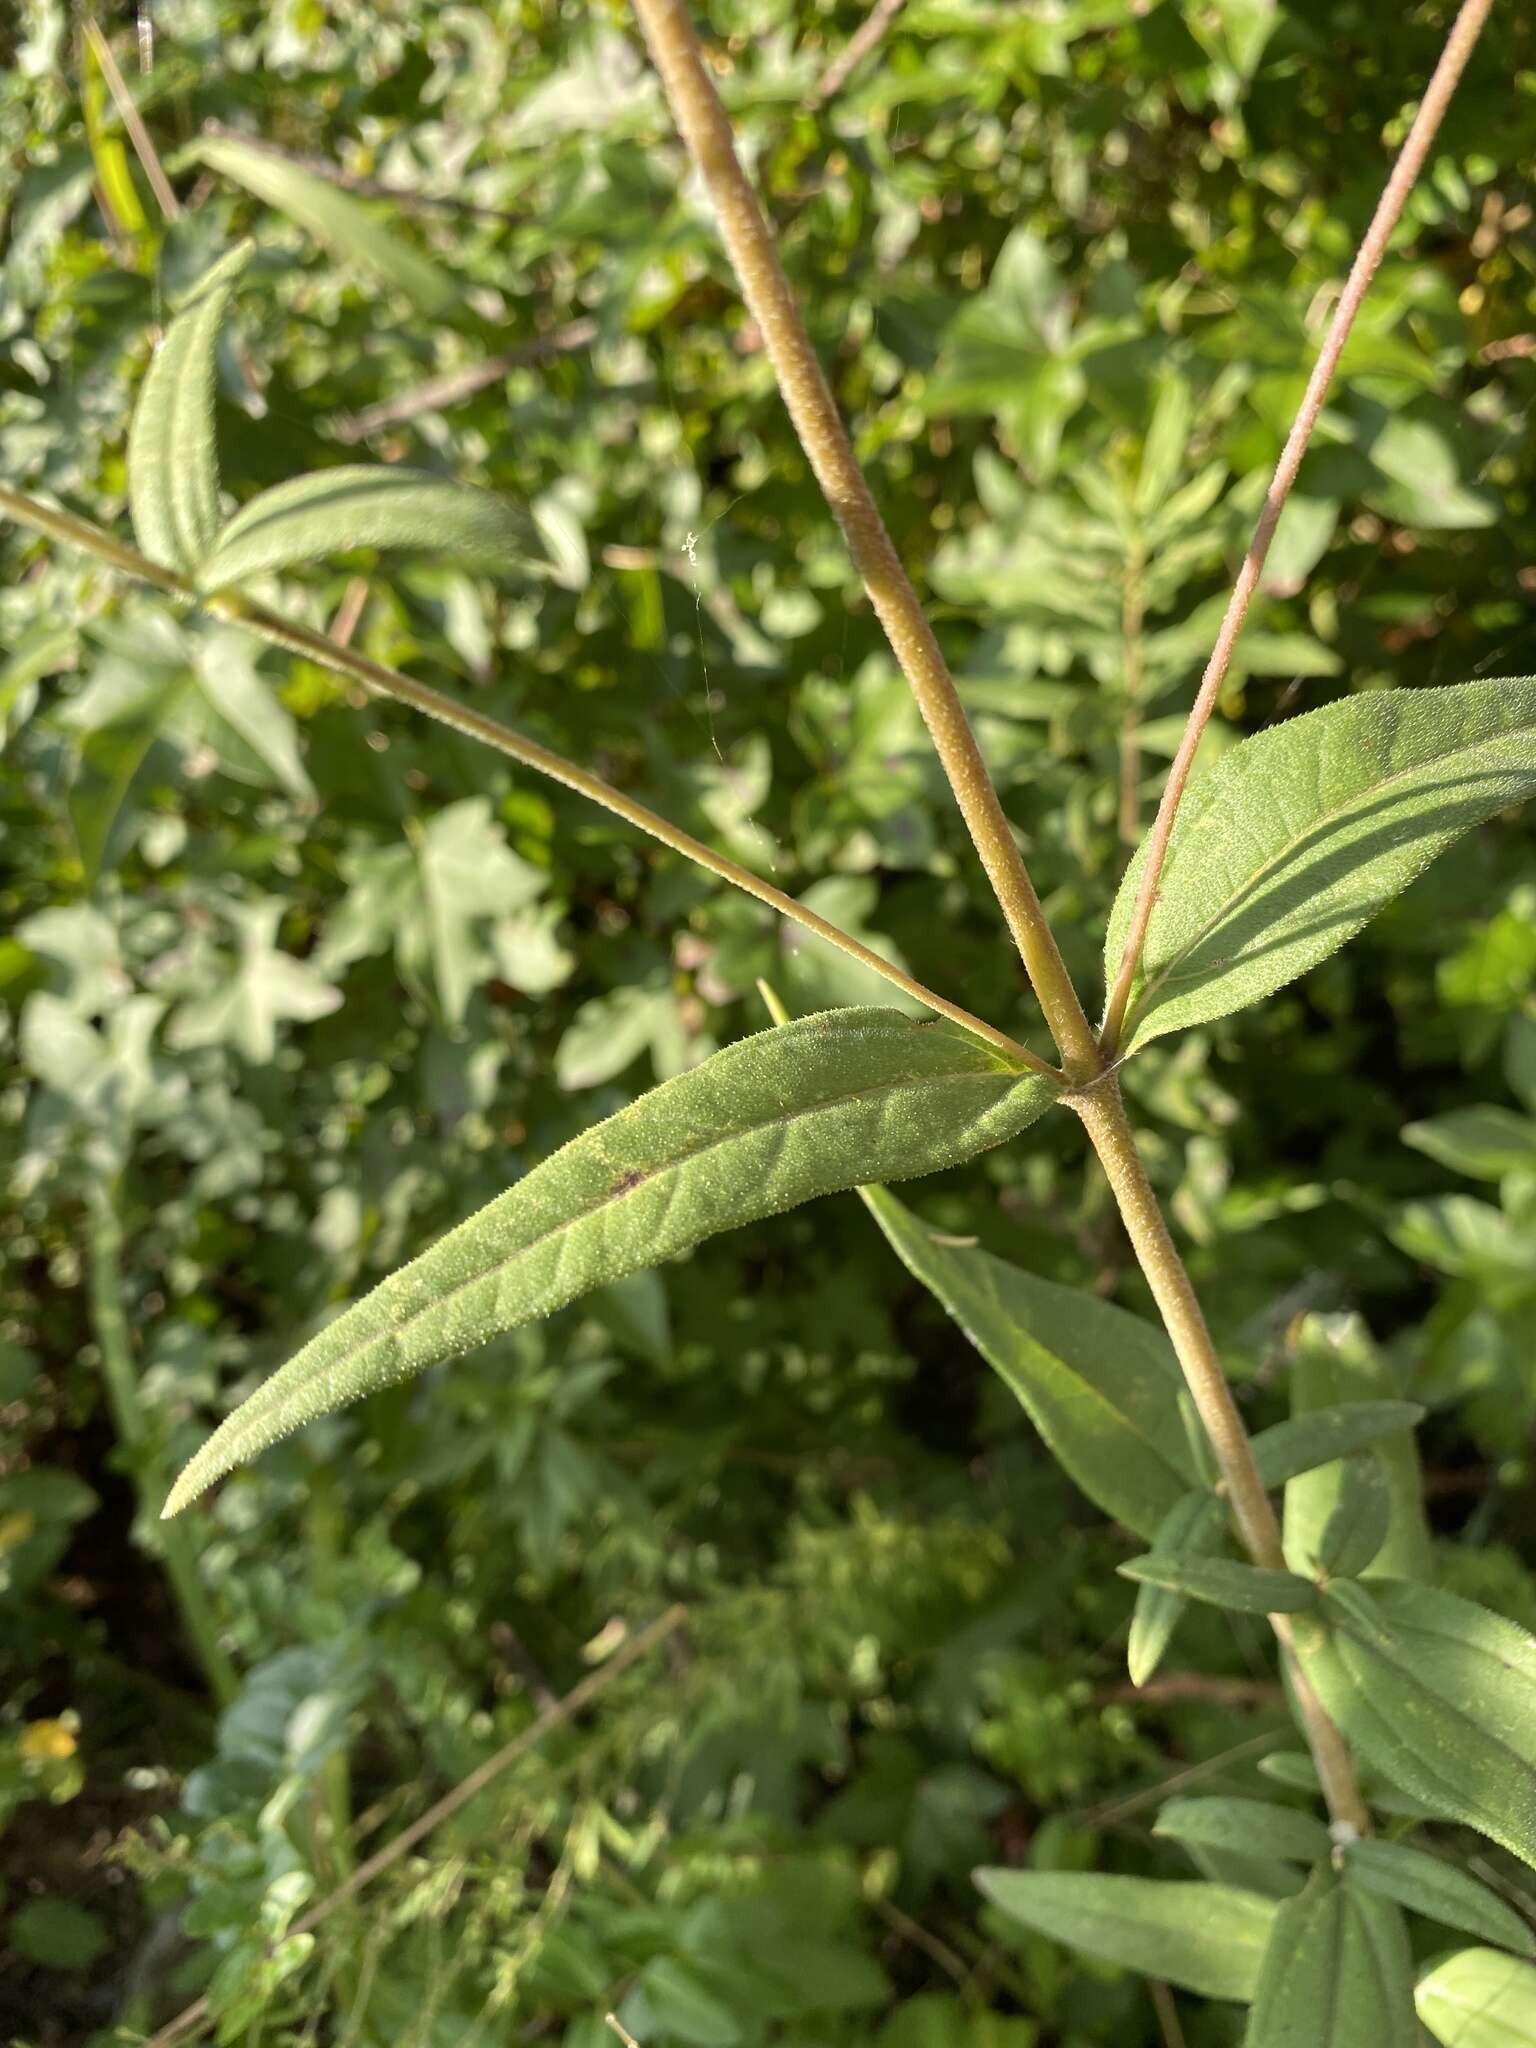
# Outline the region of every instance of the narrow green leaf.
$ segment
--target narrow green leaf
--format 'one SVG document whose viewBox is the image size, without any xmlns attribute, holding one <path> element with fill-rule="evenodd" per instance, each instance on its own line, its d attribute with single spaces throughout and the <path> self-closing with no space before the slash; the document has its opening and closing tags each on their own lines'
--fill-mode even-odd
<svg viewBox="0 0 1536 2048">
<path fill-rule="evenodd" d="M 1179 1500 L 1198 1482 L 1183 1434 L 1177 1399 L 1182 1381 L 1168 1341 L 1151 1324 L 1090 1296 L 1039 1279 L 981 1250 L 939 1242 L 915 1216 L 885 1190 L 865 1187 L 863 1198 L 908 1270 L 928 1286 L 1020 1401 L 1052 1452 L 1082 1490 L 1116 1520 L 1149 1539 Z"/>
<path fill-rule="evenodd" d="M 1465 830 L 1522 799 L 1536 786 L 1536 680 L 1526 678 L 1357 696 L 1311 712 L 1241 742 L 1191 787 L 1177 817 L 1128 1015 L 1126 1049 L 1260 1000 L 1335 951 Z M 1105 945 L 1110 979 L 1118 965 L 1145 858 L 1145 845 L 1123 879 Z"/>
<path fill-rule="evenodd" d="M 1138 1589 L 1128 1639 L 1127 1662 L 1132 1685 L 1143 1686 L 1155 1674 L 1186 1604 L 1184 1597 L 1163 1587 L 1143 1582 Z M 1196 1492 L 1185 1495 L 1159 1524 L 1152 1541 L 1152 1556 L 1202 1555 L 1219 1545 L 1226 1521 L 1221 1501 L 1211 1493 Z"/>
<path fill-rule="evenodd" d="M 885 1010 L 848 1010 L 807 1017 L 733 1045 L 581 1135 L 327 1327 L 224 1423 L 178 1479 L 166 1511 L 174 1514 L 218 1477 L 307 1421 L 568 1303 L 592 1287 L 670 1258 L 713 1234 L 862 1182 L 938 1171 L 1012 1137 L 1040 1116 L 1055 1096 L 1050 1084 L 1010 1066 L 987 1045 L 945 1022 L 919 1022 Z"/>
<path fill-rule="evenodd" d="M 1188 1797 L 1171 1800 L 1160 1809 L 1153 1832 L 1190 1845 L 1311 1865 L 1329 1856 L 1332 1844 L 1327 1828 L 1311 1815 L 1262 1800 L 1242 1797 Z"/>
<path fill-rule="evenodd" d="M 424 312 L 439 317 L 451 312 L 461 295 L 452 278 L 436 264 L 414 252 L 401 239 L 397 227 L 385 226 L 372 210 L 339 188 L 294 164 L 231 136 L 200 138 L 194 149 L 199 160 L 291 219 L 344 260 L 360 262 L 408 295 Z"/>
<path fill-rule="evenodd" d="M 1411 1955 L 1401 1915 L 1393 1904 L 1340 1882 L 1330 1869 L 1318 1870 L 1301 1895 L 1280 1906 L 1264 1958 L 1243 2048 L 1385 2048 L 1417 2048 Z"/>
<path fill-rule="evenodd" d="M 134 412 L 127 448 L 128 495 L 135 534 L 143 553 L 164 566 L 194 574 L 213 543 L 220 522 L 219 475 L 214 430 L 216 341 L 236 282 L 252 254 L 248 242 L 230 251 L 208 270 L 179 307 L 148 368 Z"/>
<path fill-rule="evenodd" d="M 1429 1919 L 1527 1956 L 1536 1956 L 1536 1937 L 1527 1923 L 1494 1892 L 1454 1864 L 1403 1844 L 1368 1838 L 1351 1844 L 1346 1853 L 1346 1866 L 1351 1882 L 1380 1894 Z"/>
<path fill-rule="evenodd" d="M 1345 1459 L 1338 1495 L 1319 1540 L 1315 1566 L 1330 1576 L 1354 1578 L 1366 1570 L 1380 1551 L 1388 1532 L 1391 1504 L 1385 1472 L 1374 1456 L 1368 1453 Z"/>
<path fill-rule="evenodd" d="M 1130 1876 L 981 1869 L 974 1874 L 981 1890 L 1008 1918 L 1093 1958 L 1150 1975 L 1206 1997 L 1242 2001 L 1252 1997 L 1277 1909 L 1271 1900 L 1237 1888 L 1201 1882 L 1167 1882 Z"/>
<path fill-rule="evenodd" d="M 1386 1435 L 1413 1429 L 1426 1411 L 1417 1404 L 1395 1400 L 1344 1401 L 1298 1414 L 1257 1434 L 1252 1443 L 1255 1462 L 1265 1487 L 1274 1487 L 1316 1467 L 1339 1460 Z"/>
<path fill-rule="evenodd" d="M 1121 1575 L 1233 1611 L 1256 1613 L 1300 1612 L 1316 1604 L 1320 1591 L 1312 1581 L 1286 1571 L 1265 1569 L 1222 1558 L 1166 1557 L 1152 1553 L 1132 1559 L 1118 1567 Z"/>
<path fill-rule="evenodd" d="M 1414 1995 L 1419 2018 L 1443 2048 L 1536 2048 L 1536 1967 L 1488 1948 L 1468 1948 L 1450 1956 L 1420 1977 Z"/>
<path fill-rule="evenodd" d="M 1284 1538 L 1287 1563 L 1294 1569 L 1309 1571 L 1343 1483 L 1343 1453 L 1368 1440 L 1386 1475 L 1391 1504 L 1387 1536 L 1366 1574 L 1373 1578 L 1431 1579 L 1433 1556 L 1424 1510 L 1420 1462 L 1410 1423 L 1419 1418 L 1405 1415 L 1400 1429 L 1352 1442 L 1341 1437 L 1332 1459 L 1290 1479 L 1285 1492 Z M 1293 1424 L 1309 1425 L 1313 1414 L 1375 1405 L 1374 1397 L 1389 1395 L 1397 1385 L 1391 1368 L 1378 1351 L 1358 1315 L 1305 1317 L 1295 1337 L 1292 1376 Z"/>
<path fill-rule="evenodd" d="M 1536 1120 L 1497 1105 L 1473 1105 L 1439 1117 L 1406 1125 L 1400 1134 L 1405 1142 L 1454 1171 L 1476 1179 L 1497 1180 L 1511 1173 L 1536 1171 Z"/>
<path fill-rule="evenodd" d="M 1319 1613 L 1295 1625 L 1305 1669 L 1324 1705 L 1366 1762 L 1433 1812 L 1476 1828 L 1529 1863 L 1536 1864 L 1536 1640 L 1513 1623 L 1454 1595 L 1405 1581 L 1336 1581 L 1325 1587 Z"/>
<path fill-rule="evenodd" d="M 360 547 L 418 549 L 492 568 L 542 561 L 542 544 L 531 518 L 521 508 L 495 494 L 414 469 L 347 464 L 293 478 L 262 493 L 242 507 L 222 529 L 199 575 L 200 588 L 208 591 L 252 577 L 331 557 Z"/>
</svg>

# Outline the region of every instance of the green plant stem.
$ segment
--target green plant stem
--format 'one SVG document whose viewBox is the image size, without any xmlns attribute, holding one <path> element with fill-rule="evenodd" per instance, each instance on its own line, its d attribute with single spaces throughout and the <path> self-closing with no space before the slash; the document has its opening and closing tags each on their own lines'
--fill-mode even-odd
<svg viewBox="0 0 1536 2048">
<path fill-rule="evenodd" d="M 839 927 L 594 774 L 504 724 L 328 637 L 229 591 L 201 598 L 187 577 L 154 562 L 86 520 L 0 484 L 0 512 L 27 527 L 83 549 L 109 565 L 178 598 L 202 603 L 203 608 L 357 683 L 375 695 L 401 702 L 580 794 L 858 961 L 918 1002 L 996 1047 L 1018 1065 L 1058 1082 L 1065 1078 L 1024 1044 L 928 988 Z"/>
<path fill-rule="evenodd" d="M 88 1247 L 89 1295 L 93 1333 L 101 1356 L 103 1380 L 117 1436 L 130 1465 L 143 1523 L 156 1526 L 160 1556 L 185 1631 L 218 1705 L 228 1705 L 239 1691 L 239 1676 L 220 1640 L 214 1615 L 199 1573 L 189 1526 L 164 1527 L 157 1518 L 167 1479 L 150 1449 L 150 1426 L 140 1399 L 138 1375 L 124 1306 L 123 1233 L 114 1186 L 95 1189 L 89 1203 Z"/>
<path fill-rule="evenodd" d="M 1114 1074 L 1071 1097 L 1100 1160 L 1210 1442 L 1238 1531 L 1256 1565 L 1286 1569 L 1280 1526 L 1254 1460 L 1248 1434 L 1223 1371 L 1191 1281 L 1175 1245 L 1139 1153 Z M 1352 1760 L 1339 1732 L 1318 1703 L 1297 1663 L 1289 1618 L 1275 1614 L 1269 1617 L 1287 1662 L 1293 1695 L 1332 1817 L 1362 1833 L 1370 1831 L 1369 1815 L 1359 1791 Z"/>
<path fill-rule="evenodd" d="M 779 260 L 775 239 L 736 155 L 731 126 L 716 92 L 685 0 L 635 0 L 635 10 L 681 137 L 706 186 L 746 305 L 756 323 L 801 447 L 848 544 L 849 552 L 918 706 L 1070 1077 L 1081 1082 L 1097 1071 L 1096 1041 L 1054 939 L 956 689 L 953 677 L 869 490 Z"/>
<path fill-rule="evenodd" d="M 1493 0 L 1464 0 L 1348 275 L 1266 495 L 1249 548 L 1242 563 L 1148 837 L 1146 857 L 1099 1038 L 1106 1056 L 1112 1059 L 1120 1044 L 1174 824 L 1204 730 L 1213 712 L 1272 541 L 1352 326 L 1490 11 Z"/>
</svg>

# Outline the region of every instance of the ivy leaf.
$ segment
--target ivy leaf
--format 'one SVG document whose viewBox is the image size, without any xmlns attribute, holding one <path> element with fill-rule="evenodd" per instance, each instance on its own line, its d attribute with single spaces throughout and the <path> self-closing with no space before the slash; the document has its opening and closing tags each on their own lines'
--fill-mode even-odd
<svg viewBox="0 0 1536 2048">
<path fill-rule="evenodd" d="M 1391 1400 L 1369 1401 L 1343 1401 L 1298 1414 L 1257 1434 L 1252 1441 L 1253 1458 L 1265 1488 L 1277 1486 L 1315 1468 L 1340 1460 L 1385 1436 L 1413 1429 L 1426 1413 L 1418 1404 Z"/>
<path fill-rule="evenodd" d="M 1100 1961 L 1142 1972 L 1209 1998 L 1245 2001 L 1252 1998 L 1276 1912 L 1275 1902 L 1254 1893 L 1220 1884 L 1086 1873 L 1031 1872 L 983 1868 L 974 1874 L 981 1890 L 1010 1920 Z"/>
<path fill-rule="evenodd" d="M 1325 1868 L 1317 1871 L 1303 1892 L 1280 1906 L 1266 1950 L 1243 2048 L 1360 2048 L 1366 2041 L 1384 2048 L 1417 2048 L 1411 1955 L 1398 1907 L 1374 1894 L 1359 1892 Z"/>
<path fill-rule="evenodd" d="M 1152 1325 L 1096 1298 L 1039 1279 L 979 1249 L 942 1243 L 888 1191 L 864 1187 L 862 1197 L 908 1270 L 930 1289 L 1020 1401 L 1053 1454 L 1088 1496 L 1123 1525 L 1149 1538 L 1198 1480 L 1177 1406 L 1182 1378 L 1167 1340 Z"/>
<path fill-rule="evenodd" d="M 1536 1640 L 1515 1624 L 1453 1594 L 1404 1581 L 1339 1581 L 1323 1589 L 1320 1612 L 1295 1624 L 1304 1667 L 1322 1702 L 1366 1762 L 1430 1810 L 1477 1829 L 1536 1866 Z"/>
<path fill-rule="evenodd" d="M 307 963 L 278 949 L 274 941 L 284 908 L 281 900 L 269 899 L 241 909 L 234 915 L 241 945 L 237 960 L 212 993 L 186 1002 L 177 1011 L 167 1030 L 167 1043 L 178 1050 L 220 1043 L 230 1043 L 252 1066 L 265 1066 L 274 1058 L 279 1023 L 313 1021 L 334 1011 L 341 1003 L 341 993 Z"/>
<path fill-rule="evenodd" d="M 1445 2048 L 1536 2048 L 1536 1967 L 1488 1948 L 1468 1948 L 1450 1956 L 1420 1977 L 1415 1993 L 1416 2008 L 1422 2023 Z"/>
<path fill-rule="evenodd" d="M 1536 1955 L 1536 1936 L 1526 1922 L 1491 1890 L 1454 1864 L 1401 1843 L 1366 1838 L 1348 1845 L 1345 1865 L 1352 1883 L 1378 1893 L 1427 1918 L 1530 1957 Z"/>
<path fill-rule="evenodd" d="M 133 416 L 127 450 L 128 495 L 134 530 L 143 553 L 164 566 L 194 574 L 213 543 L 220 522 L 219 475 L 214 430 L 215 354 L 218 334 L 235 284 L 250 258 L 251 245 L 242 244 L 213 265 L 184 300 L 150 363 Z"/>
<path fill-rule="evenodd" d="M 1128 1671 L 1132 1684 L 1141 1687 L 1155 1674 L 1186 1605 L 1184 1595 L 1145 1581 L 1138 1588 L 1129 1634 L 1127 1655 Z M 1214 1494 L 1195 1491 L 1182 1497 L 1158 1526 L 1153 1539 L 1153 1557 L 1198 1555 L 1219 1546 L 1226 1521 L 1222 1503 Z"/>
<path fill-rule="evenodd" d="M 342 465 L 290 479 L 250 499 L 223 528 L 197 575 L 200 589 L 207 591 L 365 547 L 425 550 L 442 559 L 451 558 L 496 568 L 545 560 L 538 529 L 526 511 L 498 495 L 423 471 L 373 465 Z"/>
<path fill-rule="evenodd" d="M 589 1289 L 674 1256 L 716 1233 L 862 1182 L 938 1171 L 1019 1133 L 1055 1099 L 1051 1084 L 1009 1065 L 984 1043 L 945 1023 L 918 1022 L 884 1010 L 848 1010 L 807 1017 L 735 1044 L 584 1133 L 326 1328 L 222 1425 L 177 1481 L 166 1512 L 174 1513 L 221 1475 L 307 1421 L 564 1305 Z"/>
<path fill-rule="evenodd" d="M 338 187 L 285 159 L 276 157 L 233 136 L 200 138 L 194 152 L 203 163 L 297 223 L 344 260 L 360 262 L 410 297 L 425 313 L 441 317 L 451 312 L 458 302 L 459 291 L 449 273 L 405 245 L 395 227 L 385 227 L 370 209 Z"/>
<path fill-rule="evenodd" d="M 1257 1567 L 1222 1558 L 1175 1557 L 1151 1553 L 1127 1561 L 1117 1568 L 1123 1576 L 1233 1611 L 1255 1613 L 1300 1612 L 1317 1604 L 1318 1589 L 1314 1582 L 1290 1572 Z"/>
<path fill-rule="evenodd" d="M 1262 1800 L 1242 1797 L 1188 1797 L 1171 1800 L 1161 1808 L 1152 1832 L 1190 1845 L 1311 1865 L 1329 1856 L 1332 1844 L 1327 1828 L 1311 1815 Z"/>
<path fill-rule="evenodd" d="M 1464 831 L 1527 796 L 1536 784 L 1536 678 L 1421 690 L 1367 693 L 1299 717 L 1239 743 L 1191 787 L 1179 812 L 1137 976 L 1124 1042 L 1126 1050 L 1261 1000 L 1336 950 Z M 1145 861 L 1144 845 L 1121 883 L 1106 943 L 1106 968 L 1113 980 Z"/>
</svg>

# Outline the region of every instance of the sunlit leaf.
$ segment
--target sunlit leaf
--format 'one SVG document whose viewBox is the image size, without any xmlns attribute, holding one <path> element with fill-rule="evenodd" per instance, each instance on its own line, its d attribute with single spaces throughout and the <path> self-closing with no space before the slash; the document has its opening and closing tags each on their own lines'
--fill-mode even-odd
<svg viewBox="0 0 1536 2048">
<path fill-rule="evenodd" d="M 229 1469 L 309 1420 L 563 1305 L 590 1288 L 676 1255 L 710 1235 L 863 1182 L 930 1172 L 958 1162 L 1025 1129 L 1054 1099 L 1050 1084 L 1009 1065 L 981 1041 L 943 1022 L 917 1022 L 884 1010 L 850 1010 L 808 1017 L 739 1042 L 584 1133 L 330 1325 L 229 1418 L 183 1473 L 167 1507 L 173 1513 Z"/>
<path fill-rule="evenodd" d="M 1124 1042 L 1129 1048 L 1260 1000 L 1335 951 L 1465 830 L 1527 796 L 1536 784 L 1536 679 L 1517 679 L 1428 690 L 1366 693 L 1301 716 L 1241 742 L 1191 786 L 1180 809 L 1140 963 Z M 1143 845 L 1121 885 L 1105 946 L 1111 980 L 1118 965 L 1145 858 Z"/>
<path fill-rule="evenodd" d="M 1451 1955 L 1420 1977 L 1414 1994 L 1419 2018 L 1443 2048 L 1536 2048 L 1536 1966 L 1489 1948 L 1470 1948 Z"/>
<path fill-rule="evenodd" d="M 504 569 L 535 563 L 543 559 L 542 542 L 526 511 L 495 494 L 425 472 L 398 467 L 346 465 L 312 472 L 272 487 L 247 503 L 224 526 L 197 576 L 201 588 L 209 591 L 253 577 L 327 559 L 360 547 L 424 550 L 438 556 Z"/>
</svg>

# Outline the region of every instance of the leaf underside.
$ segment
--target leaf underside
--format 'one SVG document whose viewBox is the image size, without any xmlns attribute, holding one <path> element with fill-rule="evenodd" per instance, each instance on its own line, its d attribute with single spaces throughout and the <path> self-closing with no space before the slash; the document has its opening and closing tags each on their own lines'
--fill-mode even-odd
<svg viewBox="0 0 1536 2048">
<path fill-rule="evenodd" d="M 192 1460 L 174 1487 L 165 1512 L 176 1513 L 214 1480 L 304 1423 L 564 1305 L 590 1289 L 683 1252 L 706 1237 L 868 1180 L 907 1177 L 954 1165 L 1023 1131 L 1055 1098 L 1050 1083 L 1010 1066 L 985 1043 L 942 1021 L 917 1021 L 891 1011 L 862 1008 L 813 1015 L 737 1043 L 579 1136 L 328 1326 L 231 1416 Z"/>
<path fill-rule="evenodd" d="M 1366 693 L 1316 710 L 1243 741 L 1191 786 L 1178 813 L 1134 988 L 1123 1045 L 1128 1051 L 1162 1034 L 1213 1020 L 1263 998 L 1334 952 L 1464 831 L 1527 796 L 1536 785 L 1536 679 L 1521 678 L 1432 689 Z M 1114 980 L 1147 852 L 1144 844 L 1121 882 L 1106 941 L 1106 971 Z"/>
</svg>

